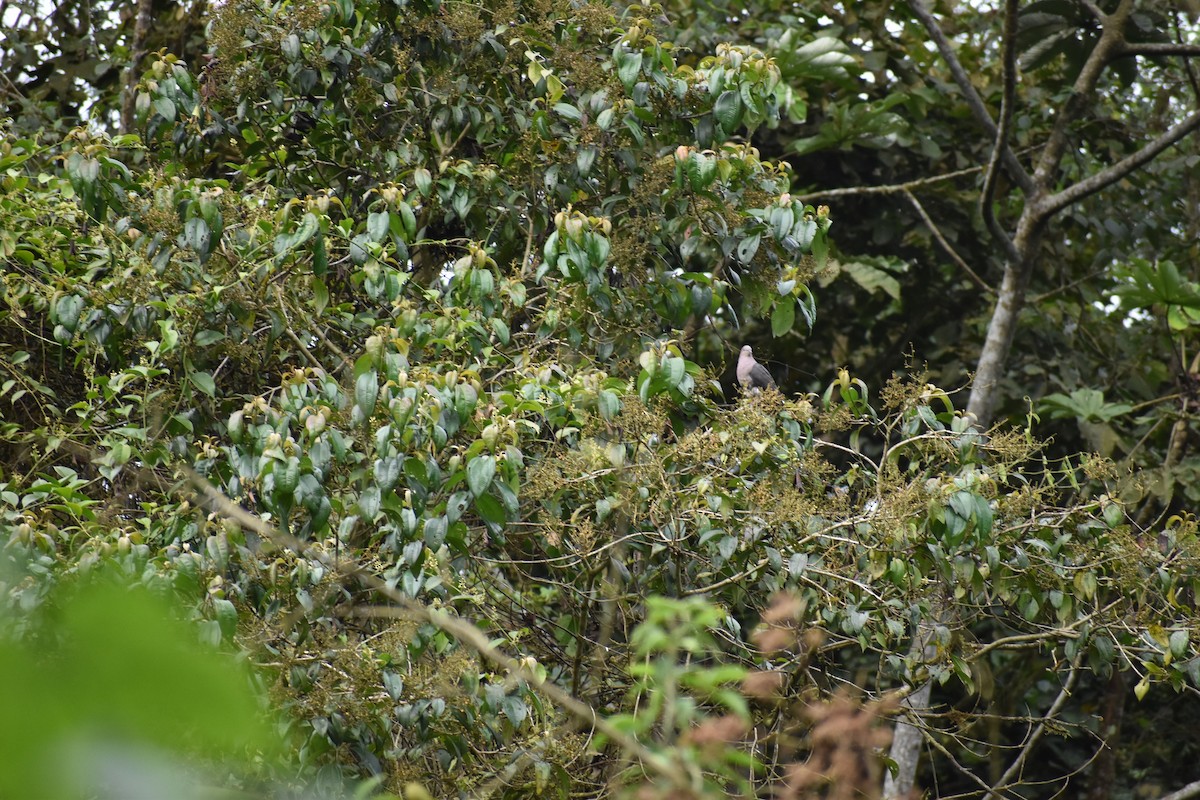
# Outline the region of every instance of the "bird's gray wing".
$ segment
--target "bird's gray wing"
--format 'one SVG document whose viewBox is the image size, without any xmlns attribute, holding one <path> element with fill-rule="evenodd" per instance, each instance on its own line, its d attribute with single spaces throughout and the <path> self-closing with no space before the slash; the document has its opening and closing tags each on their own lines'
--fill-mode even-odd
<svg viewBox="0 0 1200 800">
<path fill-rule="evenodd" d="M 758 388 L 775 388 L 775 383 L 771 375 L 767 369 L 759 363 L 755 362 L 751 368 L 749 376 L 751 386 Z"/>
</svg>

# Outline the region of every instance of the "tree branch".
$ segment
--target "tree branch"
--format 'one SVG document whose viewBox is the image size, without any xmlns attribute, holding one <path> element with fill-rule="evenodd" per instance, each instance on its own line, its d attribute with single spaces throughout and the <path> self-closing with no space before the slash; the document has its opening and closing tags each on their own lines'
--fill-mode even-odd
<svg viewBox="0 0 1200 800">
<path fill-rule="evenodd" d="M 1003 91 L 999 125 L 987 167 L 979 203 L 980 213 L 992 235 L 1004 250 L 1008 261 L 1013 262 L 1020 260 L 1020 256 L 1008 235 L 999 225 L 992 207 L 997 183 L 999 162 L 1008 145 L 1014 103 L 1017 65 L 1016 60 L 1017 0 L 1006 0 L 1003 39 Z"/>
<path fill-rule="evenodd" d="M 125 70 L 123 92 L 120 111 L 120 133 L 128 133 L 132 131 L 136 120 L 136 101 L 140 62 L 146 53 L 145 44 L 148 37 L 152 16 L 152 0 L 138 0 L 133 38 L 129 63 Z"/>
<path fill-rule="evenodd" d="M 1067 680 L 1050 708 L 1043 717 L 1027 740 L 1017 757 L 1001 777 L 994 788 L 984 799 L 988 800 L 1000 797 L 1000 793 L 1007 787 L 1014 776 L 1020 771 L 1028 757 L 1037 743 L 1044 734 L 1047 722 L 1054 719 L 1061 711 L 1070 695 L 1078 676 L 1078 668 L 1084 651 L 1081 647 L 1071 664 Z"/>
<path fill-rule="evenodd" d="M 1123 44 L 1122 31 L 1125 23 L 1133 8 L 1133 0 L 1122 0 L 1117 10 L 1103 18 L 1103 30 L 1100 39 L 1090 53 L 1073 86 L 1071 96 L 1056 117 L 1053 129 L 1036 166 L 1033 180 L 1040 192 L 1053 184 L 1053 175 L 1057 170 L 1067 147 L 1069 130 L 1072 124 L 1083 112 L 1086 100 L 1092 95 L 1103 71 L 1115 51 Z"/>
<path fill-rule="evenodd" d="M 951 258 L 971 279 L 981 290 L 990 295 L 995 295 L 995 290 L 984 281 L 957 253 L 944 237 L 937 226 L 916 197 L 906 189 L 904 193 L 924 222 L 936 240 Z M 1005 237 L 1003 241 L 1011 247 L 1011 243 Z"/>
<path fill-rule="evenodd" d="M 336 572 L 357 579 L 361 584 L 387 598 L 395 607 L 367 607 L 359 611 L 372 616 L 407 616 L 432 624 L 513 676 L 528 683 L 581 723 L 593 727 L 639 762 L 640 766 L 678 787 L 690 786 L 688 778 L 677 765 L 646 748 L 632 736 L 614 726 L 591 707 L 571 695 L 554 683 L 541 680 L 525 661 L 512 658 L 492 645 L 485 633 L 469 621 L 453 616 L 445 609 L 434 609 L 405 596 L 382 579 L 354 561 L 330 557 L 310 543 L 306 543 L 278 529 L 255 514 L 239 506 L 204 477 L 186 465 L 182 469 L 200 500 L 201 507 L 229 519 L 275 545 L 308 555 Z"/>
<path fill-rule="evenodd" d="M 950 71 L 973 115 L 989 136 L 996 138 L 998 133 L 997 127 L 948 40 L 923 0 L 911 0 L 910 5 L 914 13 L 925 27 Z M 1010 149 L 1006 145 L 1001 156 L 1006 170 L 1012 179 L 1028 197 L 1033 194 L 1034 181 Z"/>
<path fill-rule="evenodd" d="M 982 171 L 982 167 L 971 167 L 930 177 L 916 179 L 901 183 L 870 186 L 857 186 L 828 189 L 802 194 L 791 193 L 792 198 L 804 203 L 838 197 L 880 194 L 892 194 L 904 192 L 924 186 L 974 174 Z"/>
<path fill-rule="evenodd" d="M 1160 798 L 1160 800 L 1189 800 L 1200 795 L 1200 781 L 1194 781 L 1175 791 Z"/>
<path fill-rule="evenodd" d="M 919 179 L 902 183 L 877 186 L 849 187 L 813 192 L 792 197 L 804 203 L 844 196 L 904 194 L 936 240 L 950 257 L 971 279 L 979 288 L 992 296 L 996 292 L 961 258 L 941 233 L 938 227 L 912 192 L 914 188 L 976 173 L 981 171 L 981 167 L 972 167 L 932 177 Z"/>
<path fill-rule="evenodd" d="M 1071 624 L 1060 628 L 1053 628 L 1039 633 L 1014 635 L 997 639 L 981 647 L 970 656 L 969 661 L 974 662 L 992 650 L 1001 649 L 1020 644 L 1024 645 L 1060 637 L 1078 638 L 1077 629 L 1089 624 L 1093 619 L 1101 614 L 1111 610 L 1124 601 L 1124 597 L 1119 599 L 1077 620 Z"/>
<path fill-rule="evenodd" d="M 1045 219 L 1081 199 L 1099 191 L 1127 176 L 1200 127 L 1200 110 L 1178 123 L 1135 153 L 1055 194 L 1043 198 L 1037 205 L 1038 215 Z"/>
<path fill-rule="evenodd" d="M 1103 11 L 1093 0 L 1082 0 L 1082 3 L 1095 18 L 1102 23 L 1106 19 L 1107 15 Z"/>
<path fill-rule="evenodd" d="M 1122 42 L 1113 55 L 1113 59 L 1118 58 L 1137 56 L 1200 56 L 1200 45 L 1192 45 L 1174 42 L 1150 43 L 1132 43 Z"/>
</svg>

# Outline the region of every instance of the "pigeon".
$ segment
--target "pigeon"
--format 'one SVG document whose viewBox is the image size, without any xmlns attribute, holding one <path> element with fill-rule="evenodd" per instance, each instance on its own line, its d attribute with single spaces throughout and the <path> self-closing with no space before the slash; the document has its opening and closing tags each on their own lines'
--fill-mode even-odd
<svg viewBox="0 0 1200 800">
<path fill-rule="evenodd" d="M 755 394 L 766 388 L 775 389 L 776 385 L 768 370 L 754 359 L 751 346 L 747 345 L 741 348 L 740 355 L 736 368 L 736 374 L 738 382 L 745 390 Z"/>
</svg>

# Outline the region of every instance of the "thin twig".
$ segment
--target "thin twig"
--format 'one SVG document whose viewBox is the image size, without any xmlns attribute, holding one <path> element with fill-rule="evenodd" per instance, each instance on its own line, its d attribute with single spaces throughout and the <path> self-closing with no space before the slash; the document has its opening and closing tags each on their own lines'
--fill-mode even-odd
<svg viewBox="0 0 1200 800">
<path fill-rule="evenodd" d="M 1085 649 L 1080 647 L 1070 667 L 1067 679 L 1056 699 L 1030 735 L 1016 758 L 985 798 L 1000 797 L 999 793 L 1004 790 L 1015 775 L 1020 771 L 1031 752 L 1045 732 L 1047 723 L 1058 715 L 1069 698 L 1078 676 L 1079 666 Z"/>
<path fill-rule="evenodd" d="M 910 192 L 905 190 L 905 194 L 936 240 L 950 257 L 971 279 L 975 285 L 989 295 L 995 295 L 996 291 L 981 278 L 958 254 L 942 234 L 939 228 L 925 210 L 917 198 Z M 1004 241 L 1011 246 L 1011 242 L 1005 237 Z"/>
<path fill-rule="evenodd" d="M 544 694 L 578 721 L 597 730 L 650 771 L 680 788 L 690 785 L 686 774 L 667 759 L 647 749 L 632 736 L 614 726 L 591 707 L 577 699 L 555 684 L 539 678 L 527 661 L 512 658 L 492 645 L 485 633 L 472 623 L 451 614 L 446 609 L 434 609 L 405 596 L 381 578 L 352 560 L 331 557 L 313 546 L 283 532 L 234 502 L 204 477 L 189 467 L 183 465 L 182 471 L 200 498 L 202 506 L 242 526 L 275 545 L 308 555 L 338 573 L 355 579 L 363 585 L 387 598 L 395 606 L 389 607 L 372 606 L 356 610 L 362 615 L 413 618 L 432 624 L 481 656 Z"/>
<path fill-rule="evenodd" d="M 1114 55 L 1114 58 L 1137 56 L 1182 56 L 1187 57 L 1200 56 L 1200 46 L 1181 43 L 1162 42 L 1158 43 L 1133 43 L 1123 42 Z"/>
<path fill-rule="evenodd" d="M 958 58 L 954 48 L 937 22 L 932 13 L 922 0 L 911 0 L 910 7 L 924 26 L 937 47 L 940 55 L 946 63 L 968 106 L 978 122 L 989 136 L 996 138 L 998 130 L 968 74 Z M 1033 179 L 1020 163 L 1016 156 L 1009 147 L 1005 146 L 1002 157 L 1006 169 L 1012 179 L 1028 197 L 1034 190 Z"/>
<path fill-rule="evenodd" d="M 1079 636 L 1074 630 L 1087 624 L 1098 615 L 1108 611 L 1123 602 L 1123 598 L 1119 598 L 1100 609 L 1075 621 L 1071 625 L 1034 634 L 1015 635 L 994 640 L 973 653 L 968 660 L 972 662 L 976 661 L 992 650 L 1002 649 L 1019 644 L 1026 644 L 1052 638 L 1057 638 L 1067 636 Z"/>
<path fill-rule="evenodd" d="M 1169 129 L 1136 152 L 1112 165 L 1078 182 L 1055 194 L 1043 198 L 1036 206 L 1039 214 L 1044 220 L 1066 207 L 1117 182 L 1147 163 L 1200 127 L 1200 110 Z"/>
<path fill-rule="evenodd" d="M 1001 228 L 992 208 L 998 179 L 998 169 L 1003 153 L 1007 149 L 1015 100 L 1016 70 L 1017 0 L 1006 0 L 1003 39 L 1002 75 L 1003 89 L 999 123 L 992 150 L 990 154 L 979 203 L 980 213 L 993 237 L 1003 247 L 1007 259 L 1014 264 L 1021 259 L 1009 235 Z"/>
<path fill-rule="evenodd" d="M 281 291 L 278 286 L 275 286 L 276 296 L 284 323 L 284 331 L 310 363 L 315 368 L 319 371 L 323 372 L 323 365 L 316 359 L 305 345 L 301 341 L 292 329 L 282 295 Z"/>
<path fill-rule="evenodd" d="M 974 174 L 981 172 L 983 168 L 976 166 L 934 176 L 911 180 L 903 183 L 872 186 L 848 187 L 829 189 L 802 194 L 792 194 L 793 198 L 803 203 L 835 197 L 880 194 L 894 194 L 912 190 L 928 185 L 935 184 Z"/>
<path fill-rule="evenodd" d="M 1069 142 L 1069 135 L 1074 122 L 1084 113 L 1087 100 L 1091 97 L 1112 54 L 1123 41 L 1123 27 L 1133 8 L 1133 0 L 1121 0 L 1117 10 L 1103 18 L 1103 30 L 1099 40 L 1088 56 L 1073 85 L 1069 98 L 1056 115 L 1053 127 L 1034 171 L 1034 186 L 1024 194 L 1033 201 L 1055 184 L 1056 176 Z M 1040 208 L 1040 203 L 1034 215 L 1045 220 L 1063 205 L 1052 210 Z"/>
</svg>

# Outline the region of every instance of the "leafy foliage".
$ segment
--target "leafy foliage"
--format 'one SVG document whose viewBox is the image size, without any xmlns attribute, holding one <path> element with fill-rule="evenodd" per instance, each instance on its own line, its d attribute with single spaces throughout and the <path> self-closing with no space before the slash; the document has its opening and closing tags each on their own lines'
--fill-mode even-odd
<svg viewBox="0 0 1200 800">
<path fill-rule="evenodd" d="M 889 209 L 874 225 L 880 250 L 830 256 L 831 209 L 799 200 L 793 186 L 820 179 L 764 154 L 787 138 L 793 155 L 840 147 L 850 170 L 863 151 L 947 159 L 955 114 L 928 88 L 850 103 L 860 58 L 881 75 L 903 47 L 866 56 L 795 8 L 741 28 L 741 38 L 717 43 L 719 9 L 702 3 L 688 32 L 668 28 L 654 7 L 532 0 L 502 4 L 233 2 L 212 9 L 204 67 L 190 54 L 157 53 L 137 85 L 140 134 L 108 135 L 97 126 L 60 136 L 9 122 L 0 148 L 0 521 L 11 673 L 22 681 L 47 660 L 41 642 L 60 639 L 86 656 L 98 637 L 124 634 L 141 670 L 160 651 L 201 671 L 241 652 L 253 665 L 263 695 L 284 715 L 280 767 L 258 723 L 241 743 L 263 784 L 319 785 L 330 772 L 405 797 L 477 794 L 720 796 L 774 792 L 803 797 L 831 775 L 845 791 L 878 792 L 879 718 L 897 713 L 891 692 L 929 679 L 978 712 L 930 729 L 933 738 L 970 763 L 969 741 L 1014 742 L 1028 708 L 1047 709 L 1065 681 L 1135 673 L 1138 696 L 1200 680 L 1191 598 L 1197 582 L 1195 521 L 1173 515 L 1150 539 L 1127 514 L 1129 488 L 1109 462 L 1039 446 L 1030 428 L 982 434 L 924 374 L 883 382 L 847 369 L 812 384 L 823 393 L 723 397 L 721 340 L 762 320 L 782 347 L 823 318 L 815 337 L 869 327 L 861 321 L 911 308 L 911 283 L 924 281 L 932 317 L 962 296 L 939 267 L 910 267 L 897 216 Z M 206 649 L 166 646 L 187 635 L 109 597 L 81 624 L 61 598 L 99 572 L 175 596 Z M 1118 293 L 1134 307 L 1168 308 L 1170 336 L 1187 337 L 1195 291 L 1168 260 L 1134 262 Z M 1115 428 L 1137 412 L 1132 398 L 1091 387 L 1063 387 L 1037 407 L 1049 418 Z M 206 752 L 213 707 L 247 717 L 246 679 L 223 671 L 208 709 L 181 702 L 170 715 L 199 740 L 196 750 L 236 763 L 241 752 Z M 68 722 L 121 718 L 141 695 L 111 695 L 112 705 L 64 701 L 29 748 L 44 747 Z M 1094 708 L 1056 722 L 1082 764 L 1102 722 Z M 929 657 L 909 651 L 920 621 L 937 618 Z M 841 274 L 871 295 L 872 306 L 828 289 Z M 129 716 L 130 728 L 170 738 L 159 718 Z M 38 787 L 41 773 L 0 775 L 17 788 Z"/>
</svg>

